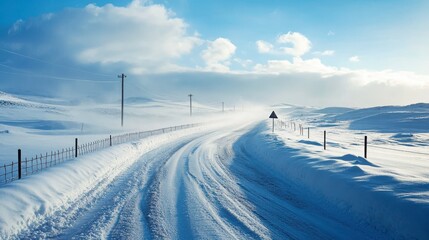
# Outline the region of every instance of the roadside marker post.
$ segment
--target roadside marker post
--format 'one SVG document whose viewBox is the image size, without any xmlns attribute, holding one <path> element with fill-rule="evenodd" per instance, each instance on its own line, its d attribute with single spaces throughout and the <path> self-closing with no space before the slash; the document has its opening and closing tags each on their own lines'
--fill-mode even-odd
<svg viewBox="0 0 429 240">
<path fill-rule="evenodd" d="M 324 150 L 326 150 L 326 129 L 324 132 Z"/>
<path fill-rule="evenodd" d="M 367 136 L 365 136 L 364 139 L 364 157 L 366 160 L 367 156 Z"/>
<path fill-rule="evenodd" d="M 22 158 L 21 149 L 18 149 L 18 179 L 21 179 L 22 175 Z"/>
<path fill-rule="evenodd" d="M 78 156 L 78 138 L 75 138 L 75 158 L 79 157 Z"/>
</svg>

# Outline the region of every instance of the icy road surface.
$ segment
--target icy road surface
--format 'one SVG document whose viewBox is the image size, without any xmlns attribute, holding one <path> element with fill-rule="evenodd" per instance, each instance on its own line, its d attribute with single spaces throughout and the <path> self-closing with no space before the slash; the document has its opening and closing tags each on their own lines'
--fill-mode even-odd
<svg viewBox="0 0 429 240">
<path fill-rule="evenodd" d="M 274 174 L 249 153 L 255 146 L 249 143 L 262 131 L 266 130 L 260 121 L 244 120 L 221 126 L 213 126 L 181 131 L 165 136 L 157 136 L 112 149 L 111 153 L 88 155 L 84 162 L 67 163 L 42 173 L 11 184 L 1 189 L 0 210 L 4 216 L 0 217 L 1 237 L 27 239 L 53 238 L 58 239 L 226 239 L 373 239 L 388 238 L 389 234 L 375 228 L 345 211 L 339 211 L 336 206 L 297 183 L 283 179 Z M 104 165 L 83 165 L 101 162 L 110 159 L 110 168 L 95 173 L 96 177 L 86 180 L 93 173 L 64 170 L 63 176 L 57 172 L 64 168 L 103 169 Z M 128 154 L 127 158 L 111 157 L 118 152 Z M 39 181 L 39 190 L 31 190 L 31 186 Z M 53 182 L 51 176 L 57 177 Z"/>
</svg>

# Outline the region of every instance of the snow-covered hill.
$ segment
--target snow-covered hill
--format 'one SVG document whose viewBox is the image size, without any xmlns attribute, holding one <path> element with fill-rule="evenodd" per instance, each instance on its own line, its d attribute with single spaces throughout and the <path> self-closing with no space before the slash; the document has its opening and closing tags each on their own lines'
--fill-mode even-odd
<svg viewBox="0 0 429 240">
<path fill-rule="evenodd" d="M 0 91 L 0 108 L 13 108 L 18 107 L 37 108 L 54 109 L 54 107 L 49 105 L 44 104 L 35 102 L 20 98 L 4 92 Z"/>
<path fill-rule="evenodd" d="M 405 106 L 383 106 L 368 108 L 356 109 L 332 107 L 322 109 L 307 107 L 294 107 L 286 109 L 282 109 L 282 113 L 287 113 L 289 118 L 304 121 L 320 127 L 329 127 L 344 126 L 351 130 L 361 130 L 389 133 L 429 133 L 429 103 L 418 103 Z"/>
</svg>

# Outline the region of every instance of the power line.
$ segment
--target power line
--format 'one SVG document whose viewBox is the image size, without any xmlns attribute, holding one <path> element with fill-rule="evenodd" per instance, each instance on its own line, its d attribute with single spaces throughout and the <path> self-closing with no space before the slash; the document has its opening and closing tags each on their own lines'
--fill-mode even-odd
<svg viewBox="0 0 429 240">
<path fill-rule="evenodd" d="M 115 83 L 115 81 L 102 80 L 88 79 L 73 78 L 56 76 L 46 75 L 35 73 L 28 71 L 8 66 L 0 63 L 0 66 L 14 70 L 19 72 L 9 72 L 1 71 L 2 73 L 14 75 L 18 75 L 30 77 L 47 78 L 59 80 L 68 81 L 76 81 L 85 82 L 104 83 Z"/>
<path fill-rule="evenodd" d="M 39 62 L 55 66 L 60 67 L 61 67 L 73 70 L 100 76 L 109 77 L 110 77 L 110 75 L 98 73 L 91 72 L 86 70 L 84 70 L 74 67 L 67 66 L 55 63 L 40 59 L 36 58 L 16 52 L 12 51 L 2 48 L 0 48 L 0 52 L 1 51 L 17 56 L 25 58 Z"/>
<path fill-rule="evenodd" d="M 146 89 L 141 87 L 137 84 L 135 83 L 131 80 L 130 80 L 128 81 L 127 82 L 127 83 L 133 86 L 139 90 L 143 92 L 148 96 L 153 97 L 155 97 L 161 100 L 163 100 L 167 99 L 167 97 L 156 93 L 152 91 L 146 90 Z"/>
<path fill-rule="evenodd" d="M 63 77 L 59 77 L 44 75 L 34 74 L 16 73 L 10 72 L 0 71 L 2 73 L 14 75 L 18 75 L 30 77 L 45 78 L 60 80 L 65 81 L 73 81 L 82 82 L 101 83 L 115 83 L 115 81 L 97 80 L 83 79 L 69 78 Z"/>
</svg>

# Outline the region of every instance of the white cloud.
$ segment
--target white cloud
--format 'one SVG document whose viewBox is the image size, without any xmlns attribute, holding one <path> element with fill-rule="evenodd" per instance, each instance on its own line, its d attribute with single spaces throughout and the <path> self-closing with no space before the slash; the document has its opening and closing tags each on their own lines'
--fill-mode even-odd
<svg viewBox="0 0 429 240">
<path fill-rule="evenodd" d="M 365 86 L 375 84 L 391 87 L 401 86 L 408 87 L 422 87 L 429 88 L 429 76 L 423 75 L 419 75 L 413 72 L 388 70 L 374 71 L 363 69 L 353 70 L 346 68 L 325 65 L 320 58 L 303 59 L 301 55 L 307 52 L 311 47 L 311 43 L 306 37 L 299 33 L 290 33 L 281 35 L 278 39 L 278 43 L 292 42 L 294 47 L 286 50 L 294 57 L 292 61 L 282 59 L 278 60 L 275 59 L 269 60 L 264 64 L 256 64 L 253 69 L 255 73 L 273 74 L 277 75 L 282 74 L 293 74 L 296 76 L 300 74 L 304 75 L 309 74 L 317 74 L 321 79 L 334 78 L 339 78 L 346 79 L 350 87 Z M 319 56 L 331 56 L 336 52 L 332 50 L 326 50 L 321 52 L 319 51 L 313 52 L 313 55 Z M 349 58 L 349 62 L 360 62 L 360 56 L 353 56 Z M 275 52 L 275 49 L 270 52 Z"/>
<path fill-rule="evenodd" d="M 236 47 L 229 39 L 223 38 L 218 38 L 214 41 L 208 43 L 208 47 L 202 53 L 202 57 L 206 64 L 208 70 L 219 71 L 228 71 L 229 69 L 228 65 L 230 64 L 229 60 L 235 52 Z"/>
<path fill-rule="evenodd" d="M 139 70 L 140 72 L 155 71 L 159 68 L 167 65 L 171 65 L 173 61 L 191 52 L 194 47 L 202 42 L 197 35 L 187 34 L 188 27 L 184 20 L 176 17 L 162 5 L 145 5 L 140 1 L 136 0 L 124 7 L 119 7 L 109 4 L 101 7 L 91 4 L 82 9 L 67 9 L 61 12 L 30 20 L 26 22 L 18 21 L 10 30 L 10 41 L 18 46 L 21 52 L 30 52 L 34 55 L 47 59 L 52 58 L 68 58 L 79 63 L 88 64 L 100 64 L 108 67 L 120 65 Z"/>
<path fill-rule="evenodd" d="M 335 51 L 333 50 L 326 50 L 324 51 L 319 51 L 313 52 L 313 55 L 320 56 L 331 56 L 335 54 Z"/>
<path fill-rule="evenodd" d="M 349 61 L 352 62 L 360 62 L 360 60 L 359 56 L 353 56 L 349 58 Z"/>
<path fill-rule="evenodd" d="M 429 76 L 424 75 L 420 75 L 412 72 L 406 71 L 395 71 L 390 69 L 379 71 L 372 71 L 364 69 L 358 70 L 348 70 L 347 73 L 350 74 L 352 80 L 358 85 L 367 85 L 372 83 L 383 84 L 387 86 L 397 86 L 420 87 L 429 87 Z"/>
<path fill-rule="evenodd" d="M 19 31 L 22 27 L 24 23 L 25 22 L 21 19 L 18 19 L 12 26 L 8 31 L 9 36 L 10 35 L 15 33 Z"/>
<path fill-rule="evenodd" d="M 269 60 L 266 65 L 261 64 L 257 64 L 254 68 L 256 72 L 269 73 L 315 73 L 319 74 L 324 77 L 339 73 L 340 69 L 333 67 L 327 66 L 322 63 L 320 59 L 316 58 L 305 60 L 298 57 L 294 57 L 292 62 L 285 60 Z"/>
<path fill-rule="evenodd" d="M 253 62 L 252 60 L 248 59 L 234 58 L 234 62 L 238 63 L 241 67 L 246 68 L 248 68 Z"/>
<path fill-rule="evenodd" d="M 289 32 L 286 34 L 280 35 L 277 40 L 278 43 L 288 43 L 292 44 L 292 47 L 283 47 L 279 48 L 285 53 L 296 57 L 299 57 L 303 55 L 308 52 L 311 48 L 311 43 L 309 39 L 300 33 L 296 32 Z"/>
<path fill-rule="evenodd" d="M 300 57 L 311 50 L 311 43 L 309 39 L 302 34 L 297 32 L 288 32 L 287 34 L 283 34 L 279 36 L 276 40 L 277 43 L 276 46 L 268 42 L 261 40 L 256 41 L 257 48 L 259 53 L 285 54 L 290 55 L 296 57 Z M 283 47 L 282 44 L 287 44 L 292 46 L 287 47 Z"/>
<path fill-rule="evenodd" d="M 340 68 L 326 65 L 322 63 L 320 59 L 316 58 L 304 60 L 300 58 L 295 57 L 292 62 L 285 60 L 270 60 L 265 64 L 259 64 L 255 65 L 254 69 L 256 73 L 285 74 L 295 74 L 299 73 L 304 74 L 318 74 L 321 78 L 340 77 L 346 79 L 355 86 L 364 86 L 372 84 L 380 84 L 392 87 L 396 86 L 419 87 L 429 87 L 429 76 L 423 75 L 419 75 L 415 73 L 406 71 L 396 71 L 392 70 L 372 71 L 364 69 L 354 70 L 346 68 Z"/>
<path fill-rule="evenodd" d="M 270 43 L 260 40 L 259 39 L 256 43 L 258 50 L 259 53 L 269 53 L 273 51 L 273 47 L 275 47 Z"/>
</svg>

